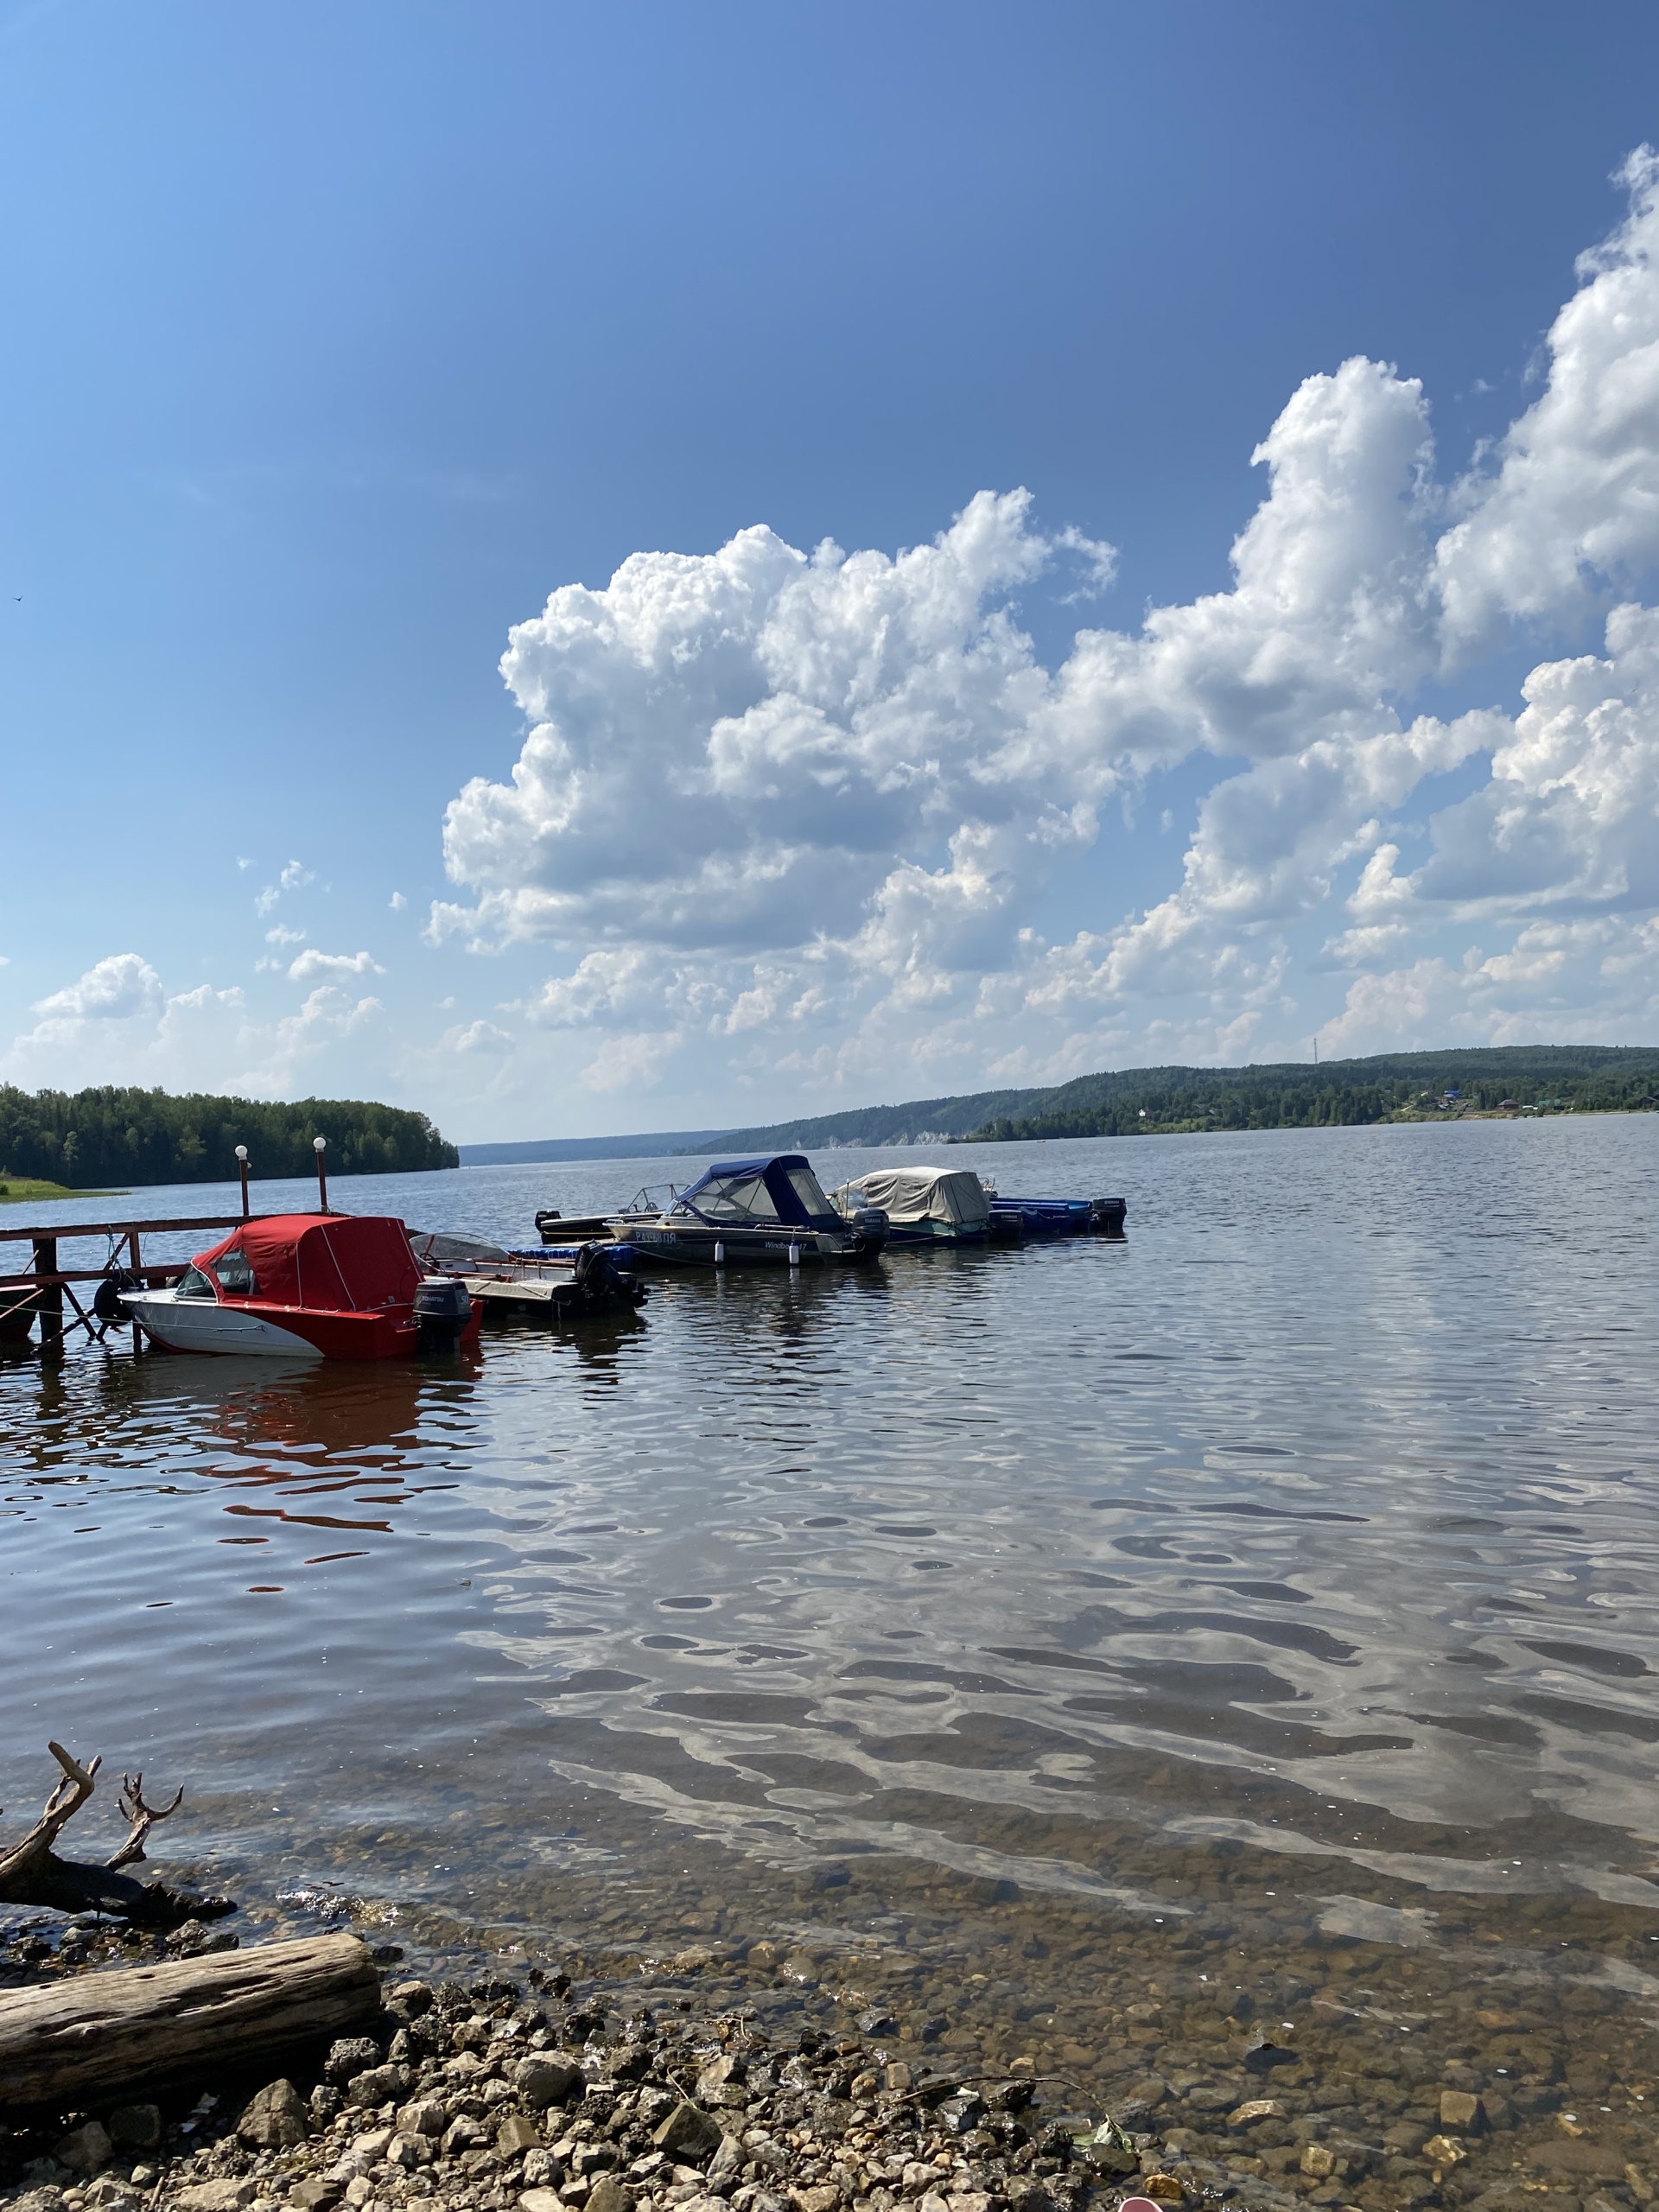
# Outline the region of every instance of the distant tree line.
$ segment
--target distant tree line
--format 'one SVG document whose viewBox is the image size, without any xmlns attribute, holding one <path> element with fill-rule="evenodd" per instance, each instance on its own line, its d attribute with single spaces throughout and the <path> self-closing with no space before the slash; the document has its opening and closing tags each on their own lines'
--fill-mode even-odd
<svg viewBox="0 0 1659 2212">
<path fill-rule="evenodd" d="M 82 1188 L 232 1180 L 238 1172 L 233 1147 L 247 1145 L 253 1174 L 262 1179 L 310 1175 L 315 1170 L 314 1137 L 325 1135 L 328 1171 L 341 1175 L 412 1172 L 457 1166 L 460 1155 L 423 1115 L 372 1102 L 309 1099 L 284 1103 L 194 1094 L 173 1096 L 160 1090 L 105 1087 L 70 1094 L 49 1090 L 32 1094 L 0 1085 L 0 1177 L 37 1178 Z"/>
<path fill-rule="evenodd" d="M 1038 1110 L 990 1117 L 969 1135 L 976 1141 L 1357 1125 L 1512 1107 L 1538 1111 L 1637 1110 L 1659 1108 L 1659 1049 L 1602 1047 L 1515 1047 L 1379 1056 L 1355 1060 L 1211 1070 L 1171 1067 L 1084 1077 L 1050 1093 Z"/>
</svg>

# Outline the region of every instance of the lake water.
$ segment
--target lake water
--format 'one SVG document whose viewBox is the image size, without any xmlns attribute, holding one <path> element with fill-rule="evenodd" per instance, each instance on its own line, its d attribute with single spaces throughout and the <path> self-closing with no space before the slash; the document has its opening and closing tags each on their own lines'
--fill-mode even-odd
<svg viewBox="0 0 1659 2212">
<path fill-rule="evenodd" d="M 892 1255 L 874 1268 L 654 1282 L 644 1317 L 564 1339 L 529 1325 L 487 1331 L 476 1363 L 310 1370 L 97 1351 L 0 1368 L 0 1796 L 15 1816 L 45 1792 L 48 1734 L 188 1789 L 172 1852 L 219 1869 L 256 1913 L 292 1924 L 346 1910 L 421 1953 L 576 1947 L 599 1966 L 769 1938 L 742 1986 L 779 2007 L 880 1994 L 951 2044 L 1070 2066 L 1092 2086 L 1220 2061 L 1242 2016 L 1342 2037 L 1387 2075 L 1409 2027 L 1436 2078 L 1532 2079 L 1503 2039 L 1530 2032 L 1563 2084 L 1591 2013 L 1617 2035 L 1597 2089 L 1637 2096 L 1659 1986 L 1656 1672 L 1659 1670 L 1659 1118 L 1603 1117 L 822 1156 L 824 1181 L 910 1155 L 992 1170 L 1003 1191 L 1128 1196 L 1128 1241 Z M 525 1243 L 538 1205 L 582 1212 L 691 1170 L 678 1160 L 499 1168 L 332 1185 L 337 1205 Z M 199 1187 L 30 1211 L 52 1219 L 228 1211 L 229 1191 Z M 305 1203 L 302 1186 L 267 1185 L 257 1204 Z"/>
</svg>

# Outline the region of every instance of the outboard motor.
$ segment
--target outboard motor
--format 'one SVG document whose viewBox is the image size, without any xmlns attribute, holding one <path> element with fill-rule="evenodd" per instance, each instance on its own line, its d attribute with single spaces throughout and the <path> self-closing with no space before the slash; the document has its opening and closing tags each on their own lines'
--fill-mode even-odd
<svg viewBox="0 0 1659 2212">
<path fill-rule="evenodd" d="M 645 1301 L 646 1291 L 633 1272 L 632 1247 L 607 1246 L 588 1241 L 581 1247 L 573 1266 L 571 1283 L 556 1287 L 552 1294 L 553 1319 L 563 1321 L 637 1307 Z"/>
<path fill-rule="evenodd" d="M 1120 1198 L 1093 1198 L 1090 1202 L 1090 1221 L 1094 1233 L 1115 1239 L 1124 1239 L 1127 1199 Z"/>
<path fill-rule="evenodd" d="M 463 1281 L 454 1278 L 435 1278 L 423 1282 L 414 1294 L 413 1308 L 417 1327 L 417 1352 L 423 1355 L 454 1353 L 472 1317 L 472 1300 Z"/>
<path fill-rule="evenodd" d="M 849 1217 L 849 1224 L 855 1232 L 855 1252 L 856 1256 L 874 1258 L 884 1249 L 889 1236 L 889 1216 L 884 1209 L 862 1207 L 855 1211 Z"/>
</svg>

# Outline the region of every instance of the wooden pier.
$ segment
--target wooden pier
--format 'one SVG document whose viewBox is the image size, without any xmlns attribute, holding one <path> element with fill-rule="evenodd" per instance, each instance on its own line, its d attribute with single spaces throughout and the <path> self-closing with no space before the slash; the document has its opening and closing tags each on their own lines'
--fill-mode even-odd
<svg viewBox="0 0 1659 2212">
<path fill-rule="evenodd" d="M 99 1315 L 78 1293 L 77 1286 L 100 1284 L 123 1274 L 148 1287 L 163 1286 L 181 1277 L 188 1262 L 145 1262 L 142 1240 L 162 1234 L 230 1230 L 255 1216 L 238 1215 L 92 1224 L 72 1223 L 18 1228 L 0 1224 L 0 1243 L 27 1243 L 32 1248 L 29 1265 L 20 1272 L 0 1272 L 0 1350 L 31 1348 L 30 1329 L 38 1323 L 38 1355 L 48 1361 L 63 1357 L 67 1338 L 82 1329 L 92 1341 L 102 1341 L 120 1317 Z M 102 1265 L 77 1267 L 60 1265 L 60 1243 L 103 1238 L 107 1249 Z M 133 1325 L 133 1351 L 140 1350 L 140 1331 Z"/>
</svg>

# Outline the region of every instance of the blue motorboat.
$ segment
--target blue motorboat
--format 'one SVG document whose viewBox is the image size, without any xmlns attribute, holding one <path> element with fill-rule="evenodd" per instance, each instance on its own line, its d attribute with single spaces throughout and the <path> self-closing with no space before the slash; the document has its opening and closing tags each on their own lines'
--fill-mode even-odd
<svg viewBox="0 0 1659 2212">
<path fill-rule="evenodd" d="M 1122 1198 L 1014 1198 L 992 1194 L 990 1200 L 993 1232 L 1014 1240 L 1081 1236 L 1100 1236 L 1116 1239 L 1124 1238 L 1127 1200 Z"/>
<path fill-rule="evenodd" d="M 867 1261 L 877 1258 L 887 1242 L 887 1217 L 877 1208 L 861 1208 L 844 1217 L 830 1201 L 805 1157 L 784 1154 L 715 1162 L 685 1190 L 642 1191 L 621 1213 L 606 1217 L 606 1234 L 632 1247 L 638 1265 L 671 1270 L 748 1265 L 794 1266 Z M 563 1242 L 574 1226 L 553 1215 L 537 1215 L 537 1225 L 545 1243 Z"/>
</svg>

